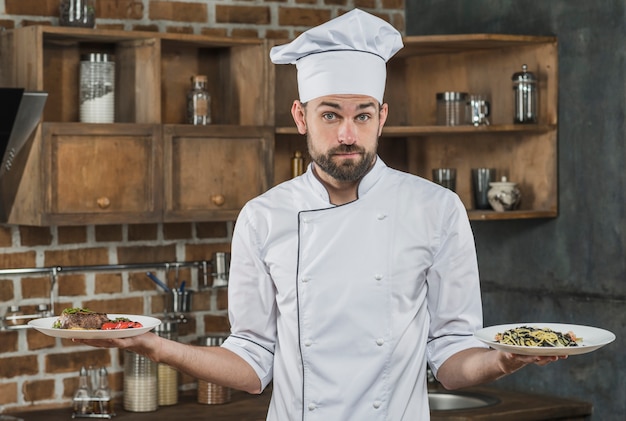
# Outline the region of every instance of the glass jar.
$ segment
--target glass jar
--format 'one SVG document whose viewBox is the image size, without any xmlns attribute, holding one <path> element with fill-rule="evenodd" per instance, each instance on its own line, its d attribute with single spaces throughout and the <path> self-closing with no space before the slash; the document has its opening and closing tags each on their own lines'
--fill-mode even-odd
<svg viewBox="0 0 626 421">
<path fill-rule="evenodd" d="M 59 8 L 59 23 L 61 26 L 80 27 L 86 27 L 91 28 L 95 27 L 95 0 L 61 0 Z"/>
<path fill-rule="evenodd" d="M 146 357 L 137 354 L 131 351 L 125 351 L 124 358 L 124 378 L 123 387 L 124 391 L 123 406 L 125 410 L 133 412 L 149 412 L 157 410 L 158 406 L 158 393 L 157 364 Z"/>
<path fill-rule="evenodd" d="M 524 124 L 529 123 L 537 123 L 537 80 L 534 74 L 527 71 L 528 67 L 525 63 L 522 67 L 522 72 L 515 73 L 512 77 L 513 88 L 515 95 L 515 108 L 514 123 L 520 123 Z"/>
<path fill-rule="evenodd" d="M 86 123 L 114 123 L 115 86 L 115 64 L 111 55 L 99 53 L 93 53 L 81 56 L 80 69 L 80 121 Z"/>
<path fill-rule="evenodd" d="M 178 371 L 166 364 L 159 363 L 157 371 L 158 383 L 158 405 L 163 406 L 174 405 L 178 403 Z M 178 321 L 167 319 L 162 321 L 160 325 L 156 327 L 154 331 L 158 335 L 167 339 L 175 341 L 178 340 Z"/>
<path fill-rule="evenodd" d="M 206 88 L 207 80 L 207 76 L 201 75 L 196 75 L 191 77 L 191 89 L 187 95 L 187 109 L 188 123 L 195 125 L 207 125 L 211 123 L 211 98 Z"/>
<path fill-rule="evenodd" d="M 468 98 L 469 94 L 464 92 L 441 92 L 436 94 L 437 108 L 437 125 L 452 126 L 464 125 L 468 123 Z"/>
</svg>

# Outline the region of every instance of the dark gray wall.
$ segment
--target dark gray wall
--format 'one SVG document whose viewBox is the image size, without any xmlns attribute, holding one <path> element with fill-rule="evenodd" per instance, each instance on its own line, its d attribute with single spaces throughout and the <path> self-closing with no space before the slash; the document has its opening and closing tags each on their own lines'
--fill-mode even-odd
<svg viewBox="0 0 626 421">
<path fill-rule="evenodd" d="M 610 330 L 618 336 L 615 342 L 593 353 L 577 356 L 543 367 L 529 367 L 493 384 L 503 388 L 581 398 L 594 404 L 593 421 L 626 420 L 626 219 L 625 212 L 626 170 L 625 126 L 626 80 L 626 2 L 622 0 L 407 0 L 406 15 L 407 35 L 482 33 L 502 33 L 558 36 L 559 49 L 559 133 L 558 138 L 559 218 L 546 220 L 473 222 L 476 239 L 483 289 L 485 325 L 529 321 L 563 322 L 596 326 Z"/>
</svg>

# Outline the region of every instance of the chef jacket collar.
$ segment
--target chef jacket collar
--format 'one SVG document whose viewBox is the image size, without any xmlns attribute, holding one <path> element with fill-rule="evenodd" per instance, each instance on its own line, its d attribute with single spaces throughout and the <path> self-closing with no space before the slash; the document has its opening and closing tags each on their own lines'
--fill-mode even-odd
<svg viewBox="0 0 626 421">
<path fill-rule="evenodd" d="M 376 183 L 379 180 L 387 166 L 378 155 L 373 166 L 365 175 L 361 180 L 358 186 L 357 200 L 367 193 Z M 330 202 L 330 198 L 328 192 L 323 184 L 314 173 L 313 168 L 315 164 L 311 162 L 308 169 L 305 174 L 307 182 L 316 195 L 328 205 L 332 205 Z"/>
</svg>

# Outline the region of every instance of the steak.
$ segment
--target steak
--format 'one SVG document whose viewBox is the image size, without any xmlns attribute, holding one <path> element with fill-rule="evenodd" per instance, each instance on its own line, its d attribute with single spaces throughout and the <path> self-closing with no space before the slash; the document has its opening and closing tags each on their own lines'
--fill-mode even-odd
<svg viewBox="0 0 626 421">
<path fill-rule="evenodd" d="M 63 329 L 100 329 L 103 324 L 109 321 L 107 314 L 81 310 L 71 313 L 63 312 L 58 319 L 59 327 Z"/>
</svg>

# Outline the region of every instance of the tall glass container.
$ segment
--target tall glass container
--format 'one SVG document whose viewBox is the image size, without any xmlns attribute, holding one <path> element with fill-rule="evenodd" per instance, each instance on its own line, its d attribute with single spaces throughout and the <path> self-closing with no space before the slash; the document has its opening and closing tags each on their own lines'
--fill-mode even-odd
<svg viewBox="0 0 626 421">
<path fill-rule="evenodd" d="M 525 63 L 522 67 L 522 72 L 517 72 L 512 76 L 513 88 L 515 95 L 515 108 L 514 123 L 537 123 L 537 80 L 534 74 L 527 70 L 527 66 Z"/>
<path fill-rule="evenodd" d="M 95 0 L 61 0 L 59 8 L 59 23 L 61 26 L 84 27 L 93 28 L 95 25 Z"/>
<path fill-rule="evenodd" d="M 158 407 L 158 393 L 157 364 L 146 357 L 142 356 L 130 351 L 125 351 L 124 360 L 124 391 L 123 406 L 125 410 L 133 412 L 146 412 L 155 411 Z"/>
<path fill-rule="evenodd" d="M 115 88 L 115 64 L 111 55 L 99 53 L 92 53 L 81 56 L 80 69 L 80 121 L 86 123 L 114 123 Z"/>
<path fill-rule="evenodd" d="M 191 77 L 191 89 L 187 95 L 187 107 L 188 123 L 195 125 L 206 125 L 211 123 L 211 98 L 207 90 L 207 76 L 201 75 L 196 75 Z"/>
</svg>

